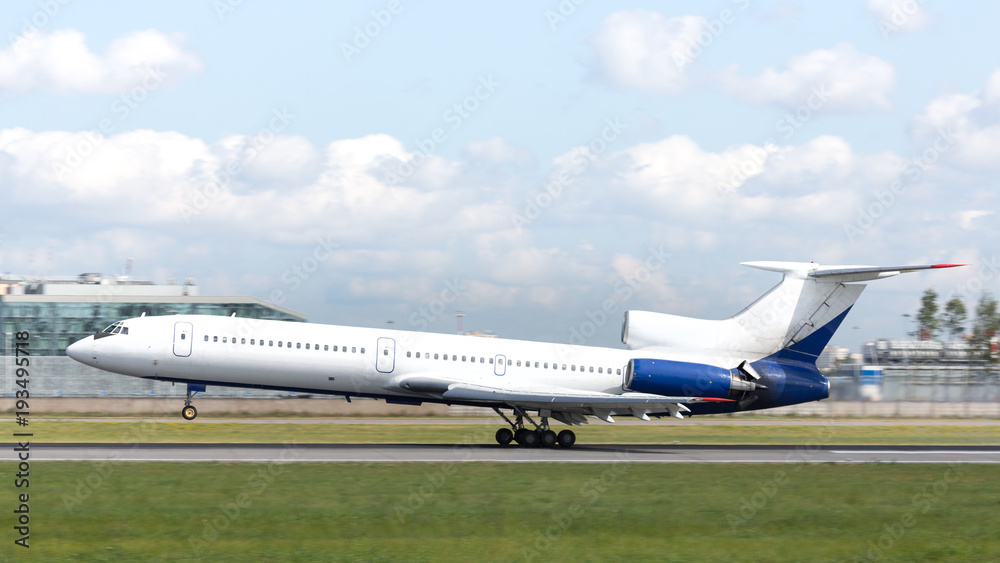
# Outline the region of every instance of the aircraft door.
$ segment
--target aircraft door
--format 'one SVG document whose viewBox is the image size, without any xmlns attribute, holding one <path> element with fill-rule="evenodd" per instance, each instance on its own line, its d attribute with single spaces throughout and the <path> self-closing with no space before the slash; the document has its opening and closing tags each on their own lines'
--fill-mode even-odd
<svg viewBox="0 0 1000 563">
<path fill-rule="evenodd" d="M 506 357 L 503 355 L 497 355 L 494 362 L 495 370 L 495 375 L 500 376 L 505 375 L 506 367 Z"/>
<path fill-rule="evenodd" d="M 376 354 L 376 370 L 381 373 L 390 373 L 394 370 L 395 352 L 395 339 L 382 337 L 377 339 Z"/>
<path fill-rule="evenodd" d="M 191 355 L 192 351 L 193 329 L 192 323 L 186 322 L 176 322 L 174 327 L 173 346 L 173 351 L 176 356 L 181 357 L 187 357 Z"/>
</svg>

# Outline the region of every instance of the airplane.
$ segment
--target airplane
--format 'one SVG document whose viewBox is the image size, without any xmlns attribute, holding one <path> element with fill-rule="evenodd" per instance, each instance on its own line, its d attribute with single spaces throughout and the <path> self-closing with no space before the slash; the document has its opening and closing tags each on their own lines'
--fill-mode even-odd
<svg viewBox="0 0 1000 563">
<path fill-rule="evenodd" d="M 572 447 L 577 439 L 572 429 L 551 430 L 549 418 L 571 426 L 586 424 L 591 416 L 612 423 L 615 416 L 632 416 L 643 420 L 768 409 L 828 398 L 830 383 L 818 370 L 815 362 L 866 286 L 861 283 L 915 271 L 956 267 L 963 264 L 891 266 L 827 266 L 797 262 L 744 262 L 748 267 L 784 274 L 781 282 L 739 313 L 725 320 L 706 320 L 632 309 L 624 313 L 621 336 L 625 349 L 382 329 L 203 315 L 144 316 L 122 320 L 67 347 L 67 354 L 76 361 L 114 373 L 188 385 L 181 417 L 191 421 L 198 415 L 192 399 L 212 385 L 382 399 L 395 404 L 441 403 L 492 408 L 508 424 L 496 431 L 495 440 L 504 447 L 513 441 L 523 446 Z"/>
</svg>

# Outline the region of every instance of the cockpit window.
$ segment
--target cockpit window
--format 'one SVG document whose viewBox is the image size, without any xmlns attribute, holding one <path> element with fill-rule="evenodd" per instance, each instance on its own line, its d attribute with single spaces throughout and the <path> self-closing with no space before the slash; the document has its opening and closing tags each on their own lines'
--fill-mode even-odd
<svg viewBox="0 0 1000 563">
<path fill-rule="evenodd" d="M 118 321 L 110 325 L 100 332 L 102 333 L 115 334 L 128 334 L 128 328 L 123 325 L 122 321 Z"/>
</svg>

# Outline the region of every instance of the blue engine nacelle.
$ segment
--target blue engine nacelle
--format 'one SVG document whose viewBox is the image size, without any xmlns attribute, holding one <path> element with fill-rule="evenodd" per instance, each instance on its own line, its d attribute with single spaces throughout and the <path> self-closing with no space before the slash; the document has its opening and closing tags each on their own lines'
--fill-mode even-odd
<svg viewBox="0 0 1000 563">
<path fill-rule="evenodd" d="M 738 398 L 757 388 L 756 384 L 743 378 L 737 370 L 732 370 L 709 365 L 658 359 L 631 359 L 627 365 L 624 383 L 625 390 L 676 397 L 689 397 Z"/>
</svg>

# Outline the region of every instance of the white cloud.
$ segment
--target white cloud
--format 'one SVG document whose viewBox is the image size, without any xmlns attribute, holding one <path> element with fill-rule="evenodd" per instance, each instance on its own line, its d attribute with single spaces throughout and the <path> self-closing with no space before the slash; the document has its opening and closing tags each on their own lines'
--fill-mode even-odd
<svg viewBox="0 0 1000 563">
<path fill-rule="evenodd" d="M 102 57 L 93 53 L 87 48 L 85 35 L 73 29 L 62 29 L 49 33 L 39 32 L 30 36 L 20 38 L 0 53 L 0 90 L 18 93 L 41 91 L 93 93 L 126 93 L 136 87 L 153 88 L 174 83 L 183 76 L 202 70 L 202 64 L 196 55 L 182 48 L 183 36 L 179 34 L 168 35 L 153 29 L 133 32 L 112 42 Z"/>
<path fill-rule="evenodd" d="M 909 31 L 919 29 L 929 23 L 931 19 L 928 13 L 921 5 L 924 0 L 867 0 L 867 7 L 878 19 L 879 28 L 886 34 L 902 30 Z"/>
<path fill-rule="evenodd" d="M 522 148 L 510 144 L 503 138 L 499 136 L 495 136 L 491 138 L 481 141 L 474 141 L 469 143 L 466 148 L 466 152 L 473 157 L 494 164 L 503 164 L 507 163 L 518 164 L 524 164 L 531 161 L 531 156 L 529 152 Z"/>
<path fill-rule="evenodd" d="M 601 27 L 591 39 L 599 72 L 614 86 L 644 90 L 656 93 L 676 93 L 684 89 L 687 83 L 685 72 L 691 57 L 691 49 L 697 46 L 698 35 L 706 26 L 708 20 L 699 16 L 685 16 L 669 18 L 657 12 L 639 9 L 628 11 L 618 11 L 607 16 L 601 23 Z"/>
<path fill-rule="evenodd" d="M 968 210 L 957 213 L 957 218 L 958 216 L 960 226 L 964 229 L 974 229 L 974 224 L 976 219 L 994 214 L 994 211 L 986 210 Z"/>
<path fill-rule="evenodd" d="M 931 101 L 914 120 L 913 135 L 915 143 L 927 151 L 933 151 L 934 160 L 943 159 L 973 171 L 995 171 L 1000 169 L 1000 69 L 996 69 L 989 77 L 984 88 L 971 94 L 945 94 Z"/>
<path fill-rule="evenodd" d="M 755 104 L 775 103 L 787 107 L 795 107 L 806 105 L 814 109 L 813 105 L 832 110 L 865 110 L 875 108 L 890 108 L 890 103 L 887 97 L 895 88 L 895 71 L 891 64 L 874 56 L 858 52 L 851 44 L 842 44 L 832 49 L 822 49 L 789 58 L 782 71 L 769 66 L 761 74 L 749 78 L 737 76 L 735 66 L 721 73 L 720 80 L 725 88 L 733 94 Z"/>
</svg>

